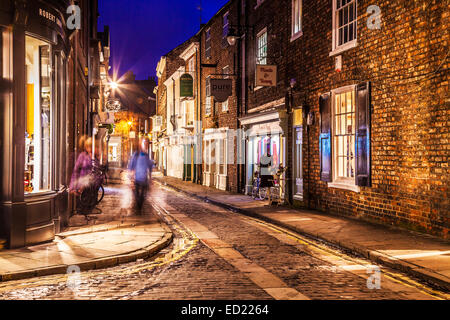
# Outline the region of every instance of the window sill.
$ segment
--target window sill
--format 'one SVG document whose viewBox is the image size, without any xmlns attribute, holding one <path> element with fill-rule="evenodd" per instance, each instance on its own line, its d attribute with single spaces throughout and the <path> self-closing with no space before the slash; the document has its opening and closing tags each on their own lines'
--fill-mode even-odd
<svg viewBox="0 0 450 320">
<path fill-rule="evenodd" d="M 291 42 L 293 42 L 299 38 L 304 34 L 302 33 L 304 32 L 301 31 L 297 32 L 298 33 L 292 35 L 290 41 Z"/>
<path fill-rule="evenodd" d="M 293 199 L 299 201 L 303 201 L 304 199 L 302 195 L 297 195 L 297 194 L 293 196 Z"/>
<path fill-rule="evenodd" d="M 351 49 L 357 47 L 357 41 L 356 39 L 352 41 L 340 46 L 336 48 L 332 51 L 331 51 L 329 55 L 330 57 L 333 56 L 341 54 L 343 52 Z"/>
<path fill-rule="evenodd" d="M 328 183 L 328 187 L 330 188 L 334 188 L 347 190 L 352 191 L 358 193 L 360 193 L 360 187 L 358 186 L 345 183 L 341 182 L 331 182 L 333 183 Z"/>
</svg>

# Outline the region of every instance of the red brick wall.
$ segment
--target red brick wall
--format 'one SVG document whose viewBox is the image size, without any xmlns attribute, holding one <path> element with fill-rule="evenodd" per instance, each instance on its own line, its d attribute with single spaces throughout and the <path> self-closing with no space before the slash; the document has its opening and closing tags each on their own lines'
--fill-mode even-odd
<svg viewBox="0 0 450 320">
<path fill-rule="evenodd" d="M 240 1 L 234 1 L 222 8 L 203 28 L 201 34 L 202 55 L 201 59 L 203 64 L 217 64 L 216 68 L 203 68 L 201 74 L 201 81 L 202 91 L 201 95 L 202 107 L 202 117 L 203 129 L 212 128 L 228 128 L 235 131 L 238 127 L 237 85 L 238 78 L 234 75 L 238 73 L 238 53 L 237 46 L 230 46 L 227 42 L 222 40 L 223 28 L 223 15 L 229 11 L 229 21 L 230 27 L 237 24 L 238 14 L 237 5 Z M 206 116 L 206 78 L 211 75 L 211 79 L 217 78 L 222 79 L 225 77 L 217 76 L 223 74 L 225 66 L 229 66 L 229 74 L 233 74 L 229 78 L 233 80 L 233 93 L 228 102 L 228 111 L 223 112 L 221 104 L 216 102 L 216 106 L 217 114 L 214 114 L 214 104 L 211 108 L 211 116 Z M 226 190 L 238 192 L 238 180 L 236 160 L 236 153 L 234 147 L 234 161 L 227 166 L 228 185 Z M 211 57 L 207 59 L 206 52 L 206 30 L 211 29 Z"/>
<path fill-rule="evenodd" d="M 449 228 L 449 189 L 448 152 L 449 148 L 448 57 L 448 42 L 449 16 L 448 9 L 442 1 L 378 1 L 382 21 L 380 30 L 367 29 L 367 9 L 372 3 L 367 0 L 358 0 L 358 46 L 342 53 L 343 65 L 341 74 L 334 71 L 334 58 L 329 56 L 332 48 L 332 11 L 331 0 L 303 0 L 303 36 L 290 43 L 291 1 L 280 1 L 268 1 L 255 11 L 254 4 L 250 0 L 250 19 L 255 22 L 255 34 L 265 25 L 269 29 L 269 64 L 273 63 L 279 66 L 278 88 L 264 88 L 249 95 L 249 109 L 253 108 L 270 101 L 283 97 L 290 78 L 297 78 L 295 105 L 307 103 L 315 114 L 315 125 L 310 127 L 309 138 L 305 128 L 304 154 L 305 204 L 317 209 L 426 232 L 447 237 Z M 370 80 L 372 87 L 372 125 L 371 151 L 372 187 L 361 187 L 361 193 L 327 187 L 325 182 L 320 181 L 319 145 L 319 96 L 333 89 Z M 254 78 L 250 72 L 249 81 Z"/>
</svg>

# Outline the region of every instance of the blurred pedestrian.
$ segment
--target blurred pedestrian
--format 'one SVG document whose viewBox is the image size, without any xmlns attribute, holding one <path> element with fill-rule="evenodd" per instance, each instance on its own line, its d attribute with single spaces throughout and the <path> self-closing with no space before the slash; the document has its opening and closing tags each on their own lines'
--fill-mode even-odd
<svg viewBox="0 0 450 320">
<path fill-rule="evenodd" d="M 90 174 L 92 170 L 92 138 L 84 136 L 81 136 L 79 143 L 79 147 L 81 151 L 77 158 L 71 178 L 71 180 L 69 188 L 72 193 L 81 194 L 84 188 L 88 187 L 90 184 Z"/>
<path fill-rule="evenodd" d="M 140 150 L 136 151 L 133 155 L 131 160 L 129 164 L 129 170 L 132 182 L 132 185 L 134 185 L 134 194 L 136 207 L 138 211 L 137 214 L 141 214 L 142 208 L 145 201 L 148 190 L 151 183 L 151 177 L 154 164 L 153 160 L 151 160 L 148 151 L 149 145 L 149 141 L 145 138 L 140 140 Z"/>
</svg>

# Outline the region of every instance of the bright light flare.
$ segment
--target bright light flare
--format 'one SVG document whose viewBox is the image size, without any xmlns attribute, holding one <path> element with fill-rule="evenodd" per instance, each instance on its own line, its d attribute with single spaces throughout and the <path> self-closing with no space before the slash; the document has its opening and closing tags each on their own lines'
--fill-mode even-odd
<svg viewBox="0 0 450 320">
<path fill-rule="evenodd" d="M 112 81 L 112 82 L 109 83 L 110 87 L 115 90 L 119 87 L 118 86 L 117 82 Z"/>
</svg>

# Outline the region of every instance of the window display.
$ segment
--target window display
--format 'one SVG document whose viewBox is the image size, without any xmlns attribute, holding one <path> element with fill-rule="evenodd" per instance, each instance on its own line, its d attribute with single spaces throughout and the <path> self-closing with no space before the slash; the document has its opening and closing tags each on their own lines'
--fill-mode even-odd
<svg viewBox="0 0 450 320">
<path fill-rule="evenodd" d="M 26 119 L 25 146 L 25 168 L 24 185 L 25 193 L 30 193 L 50 190 L 51 172 L 51 103 L 52 105 L 51 97 L 52 75 L 50 44 L 31 37 L 26 36 L 26 111 L 25 115 Z"/>
</svg>

